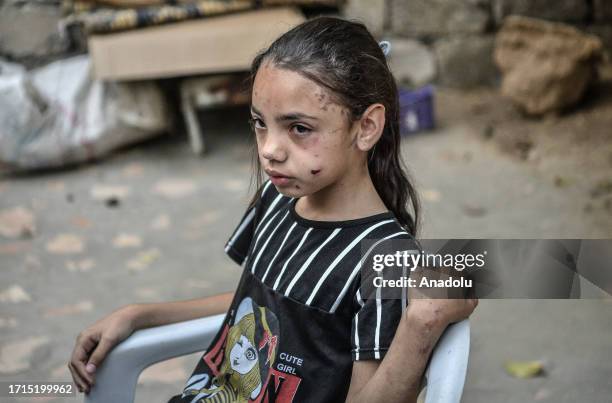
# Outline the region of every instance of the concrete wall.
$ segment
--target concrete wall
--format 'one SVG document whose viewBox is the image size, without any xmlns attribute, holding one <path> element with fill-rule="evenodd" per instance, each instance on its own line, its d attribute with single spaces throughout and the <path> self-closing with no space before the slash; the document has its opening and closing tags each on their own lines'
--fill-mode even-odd
<svg viewBox="0 0 612 403">
<path fill-rule="evenodd" d="M 391 60 L 392 69 L 399 80 L 407 84 L 419 85 L 433 81 L 443 85 L 459 87 L 471 87 L 481 85 L 495 85 L 498 80 L 498 73 L 492 61 L 492 54 L 495 33 L 506 16 L 515 14 L 568 23 L 601 37 L 608 50 L 612 54 L 612 0 L 348 0 L 342 14 L 349 18 L 360 20 L 366 24 L 378 39 L 387 39 L 391 41 L 394 56 Z"/>
</svg>

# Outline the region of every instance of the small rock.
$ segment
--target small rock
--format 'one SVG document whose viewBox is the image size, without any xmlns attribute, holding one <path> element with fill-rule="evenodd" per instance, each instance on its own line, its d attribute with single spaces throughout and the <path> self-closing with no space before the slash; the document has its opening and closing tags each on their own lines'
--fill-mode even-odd
<svg viewBox="0 0 612 403">
<path fill-rule="evenodd" d="M 28 209 L 21 206 L 0 211 L 0 235 L 9 238 L 17 239 L 18 238 L 31 238 L 35 232 L 35 221 L 33 213 Z"/>
<path fill-rule="evenodd" d="M 14 285 L 0 292 L 0 303 L 7 303 L 5 302 L 11 303 L 30 302 L 31 298 L 29 294 L 19 285 Z"/>
<path fill-rule="evenodd" d="M 110 199 L 121 199 L 125 198 L 129 196 L 131 192 L 129 187 L 121 185 L 105 185 L 99 184 L 93 186 L 90 190 L 90 195 L 94 200 L 101 201 L 106 201 Z"/>
<path fill-rule="evenodd" d="M 116 236 L 113 240 L 113 246 L 117 248 L 139 248 L 142 244 L 142 240 L 139 236 L 132 234 L 127 234 L 123 233 Z"/>
<path fill-rule="evenodd" d="M 46 248 L 48 252 L 56 254 L 76 254 L 81 253 L 84 249 L 84 243 L 81 238 L 76 235 L 72 234 L 59 234 L 46 244 Z"/>
<path fill-rule="evenodd" d="M 23 340 L 6 344 L 0 348 L 0 373 L 7 375 L 16 374 L 30 369 L 33 357 L 36 351 L 41 348 L 49 345 L 49 339 L 46 337 L 31 337 Z"/>
<path fill-rule="evenodd" d="M 52 318 L 65 316 L 78 314 L 93 311 L 93 302 L 89 300 L 84 300 L 86 301 L 81 301 L 75 304 L 67 305 L 61 307 L 48 309 L 44 313 L 44 318 Z"/>
<path fill-rule="evenodd" d="M 183 198 L 192 194 L 198 189 L 195 182 L 190 180 L 182 179 L 166 179 L 158 182 L 154 185 L 153 192 L 161 196 L 171 199 L 176 199 Z"/>
</svg>

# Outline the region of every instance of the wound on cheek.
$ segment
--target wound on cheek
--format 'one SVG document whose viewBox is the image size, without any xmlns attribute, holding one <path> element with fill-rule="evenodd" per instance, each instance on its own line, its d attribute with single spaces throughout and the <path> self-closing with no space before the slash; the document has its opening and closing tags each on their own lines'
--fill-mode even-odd
<svg viewBox="0 0 612 403">
<path fill-rule="evenodd" d="M 316 170 L 311 170 L 311 174 L 314 175 L 318 174 L 321 170 L 319 169 L 314 169 Z"/>
</svg>

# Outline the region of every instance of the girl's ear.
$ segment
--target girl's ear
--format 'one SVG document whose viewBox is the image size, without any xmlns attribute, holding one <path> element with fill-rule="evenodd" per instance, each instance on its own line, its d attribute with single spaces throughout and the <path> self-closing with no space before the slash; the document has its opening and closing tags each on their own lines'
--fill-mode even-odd
<svg viewBox="0 0 612 403">
<path fill-rule="evenodd" d="M 369 106 L 362 115 L 358 123 L 359 129 L 356 136 L 355 143 L 359 150 L 366 152 L 373 148 L 381 136 L 385 125 L 385 106 L 379 103 L 377 103 Z"/>
</svg>

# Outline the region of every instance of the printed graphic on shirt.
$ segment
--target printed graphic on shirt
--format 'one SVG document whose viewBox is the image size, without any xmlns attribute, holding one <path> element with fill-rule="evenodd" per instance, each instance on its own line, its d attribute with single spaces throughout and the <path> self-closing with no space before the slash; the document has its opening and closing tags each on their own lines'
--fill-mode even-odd
<svg viewBox="0 0 612 403">
<path fill-rule="evenodd" d="M 193 403 L 208 402 L 222 403 L 229 402 L 292 402 L 301 379 L 297 376 L 279 372 L 273 368 L 277 360 L 279 337 L 279 323 L 276 315 L 267 308 L 259 306 L 249 297 L 242 300 L 237 309 L 234 322 L 224 328 L 218 342 L 202 357 L 212 372 L 212 378 L 206 373 L 191 375 L 181 397 Z M 189 400 L 189 395 L 194 398 Z"/>
</svg>

